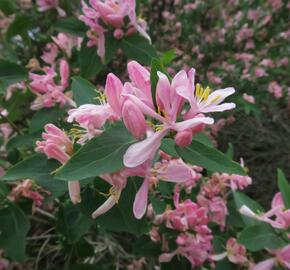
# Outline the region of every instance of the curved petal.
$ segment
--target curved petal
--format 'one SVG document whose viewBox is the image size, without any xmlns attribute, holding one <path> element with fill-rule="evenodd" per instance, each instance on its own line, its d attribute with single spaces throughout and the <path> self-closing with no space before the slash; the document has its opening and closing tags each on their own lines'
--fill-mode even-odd
<svg viewBox="0 0 290 270">
<path fill-rule="evenodd" d="M 171 107 L 170 96 L 170 90 L 171 88 L 170 83 L 166 75 L 158 71 L 157 74 L 159 78 L 156 88 L 156 98 L 157 104 L 160 108 L 160 109 L 165 111 L 168 115 L 170 112 Z"/>
<path fill-rule="evenodd" d="M 160 176 L 164 181 L 180 183 L 180 182 L 184 182 L 190 179 L 191 179 L 192 175 L 191 169 L 187 166 L 182 164 L 169 164 L 165 171 L 160 174 L 158 174 L 158 178 Z"/>
<path fill-rule="evenodd" d="M 148 115 L 160 121 L 161 122 L 166 122 L 166 121 L 162 116 L 158 114 L 147 105 L 138 98 L 136 96 L 128 94 L 127 96 L 127 94 L 123 96 L 129 97 L 141 110 L 142 110 L 144 114 Z"/>
<path fill-rule="evenodd" d="M 200 112 L 204 113 L 215 112 L 222 112 L 226 110 L 230 110 L 235 108 L 236 106 L 236 104 L 234 103 L 225 103 L 218 105 L 214 105 L 214 104 L 212 105 L 204 106 L 204 108 L 200 108 Z"/>
<path fill-rule="evenodd" d="M 94 219 L 99 216 L 105 213 L 111 209 L 117 202 L 115 196 L 111 195 L 98 209 L 93 212 L 91 216 L 92 216 L 93 220 Z"/>
<path fill-rule="evenodd" d="M 275 264 L 275 259 L 273 258 L 269 259 L 268 259 L 259 263 L 252 268 L 252 270 L 271 270 Z"/>
<path fill-rule="evenodd" d="M 80 185 L 79 181 L 69 181 L 68 183 L 69 195 L 71 200 L 73 204 L 76 204 L 81 202 L 80 191 Z"/>
<path fill-rule="evenodd" d="M 106 80 L 105 90 L 105 94 L 107 98 L 108 102 L 112 108 L 118 115 L 119 116 L 121 116 L 121 103 L 120 99 L 123 88 L 123 85 L 119 78 L 112 73 L 109 73 Z"/>
<path fill-rule="evenodd" d="M 185 130 L 189 128 L 195 127 L 197 125 L 202 124 L 206 124 L 210 125 L 214 123 L 214 119 L 209 117 L 198 117 L 194 118 L 180 122 L 176 123 L 171 127 L 177 131 L 181 131 Z"/>
<path fill-rule="evenodd" d="M 145 178 L 135 197 L 133 207 L 133 211 L 134 215 L 137 219 L 141 219 L 144 215 L 147 209 L 148 197 L 149 181 Z"/>
<path fill-rule="evenodd" d="M 133 168 L 144 163 L 147 160 L 153 157 L 155 153 L 158 149 L 160 147 L 162 138 L 167 134 L 168 130 L 169 129 L 165 129 L 163 130 L 155 133 L 151 136 L 144 140 L 140 142 L 138 142 L 130 146 L 127 150 L 123 158 L 124 165 L 129 168 Z"/>
<path fill-rule="evenodd" d="M 228 88 L 216 90 L 209 95 L 207 100 L 209 104 L 210 103 L 211 103 L 215 105 L 219 104 L 226 98 L 231 95 L 235 93 L 235 89 L 232 87 L 228 87 Z"/>
</svg>

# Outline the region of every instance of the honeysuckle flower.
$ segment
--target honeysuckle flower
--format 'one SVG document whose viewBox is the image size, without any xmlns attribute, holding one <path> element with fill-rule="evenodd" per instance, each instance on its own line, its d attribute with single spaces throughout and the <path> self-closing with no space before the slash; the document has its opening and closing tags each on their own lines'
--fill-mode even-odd
<svg viewBox="0 0 290 270">
<path fill-rule="evenodd" d="M 147 26 L 144 20 L 137 18 L 135 12 L 136 4 L 135 0 L 118 0 L 114 1 L 108 0 L 101 1 L 97 0 L 89 0 L 90 6 L 89 6 L 82 0 L 82 10 L 84 14 L 79 17 L 90 29 L 87 34 L 90 40 L 87 46 L 92 46 L 96 45 L 98 48 L 98 53 L 102 60 L 104 60 L 105 54 L 105 34 L 108 30 L 107 28 L 111 27 L 115 28 L 113 36 L 118 39 L 122 38 L 125 32 L 121 29 L 127 29 L 125 35 L 132 34 L 135 32 L 139 32 L 143 36 L 151 42 L 150 36 L 146 33 L 146 28 Z M 130 20 L 126 25 L 126 16 Z"/>
<path fill-rule="evenodd" d="M 75 109 L 68 110 L 68 115 L 67 122 L 71 123 L 75 121 L 83 129 L 74 128 L 71 130 L 73 135 L 78 141 L 79 144 L 84 144 L 88 140 L 92 139 L 93 137 L 98 136 L 103 133 L 103 127 L 107 120 L 116 119 L 117 117 L 110 106 L 107 104 L 99 105 L 89 104 L 85 104 Z"/>
<path fill-rule="evenodd" d="M 283 96 L 283 92 L 282 88 L 279 84 L 278 82 L 274 81 L 273 81 L 269 83 L 268 88 L 268 92 L 272 94 L 273 94 L 273 96 L 277 99 L 281 98 Z"/>
<path fill-rule="evenodd" d="M 200 117 L 196 115 L 184 121 L 177 122 L 177 117 L 181 111 L 185 99 L 180 95 L 178 90 L 188 84 L 188 78 L 185 71 L 180 71 L 173 79 L 171 85 L 165 74 L 158 72 L 159 78 L 156 89 L 156 101 L 159 113 L 155 112 L 152 108 L 135 95 L 129 94 L 125 95 L 141 109 L 143 113 L 161 122 L 156 132 L 143 141 L 137 143 L 129 147 L 124 156 L 124 163 L 126 167 L 135 167 L 141 164 L 147 160 L 152 159 L 155 153 L 160 146 L 162 138 L 166 136 L 171 129 L 177 132 L 181 132 L 186 130 L 195 128 L 201 124 L 213 124 L 213 119 L 208 117 Z"/>
<path fill-rule="evenodd" d="M 255 265 L 251 270 L 269 270 L 273 269 L 274 266 L 279 266 L 279 265 L 286 268 L 286 269 L 290 269 L 290 245 L 288 245 L 278 250 L 271 250 L 268 252 L 274 255 L 274 257 L 267 259 Z"/>
<path fill-rule="evenodd" d="M 239 244 L 235 238 L 231 237 L 232 238 L 229 238 L 226 244 L 226 252 L 219 254 L 211 256 L 211 257 L 214 261 L 218 261 L 222 260 L 227 257 L 231 263 L 232 262 L 233 264 L 237 264 L 241 266 L 247 266 L 249 265 L 249 261 L 247 257 L 247 251 L 245 246 L 241 244 Z"/>
<path fill-rule="evenodd" d="M 69 86 L 69 66 L 66 60 L 61 60 L 59 66 L 60 82 L 57 84 L 55 81 L 55 77 L 58 75 L 52 67 L 46 67 L 42 69 L 45 73 L 44 75 L 40 75 L 35 73 L 30 73 L 29 77 L 31 81 L 29 84 L 31 91 L 37 95 L 36 99 L 33 103 L 31 107 L 32 109 L 36 110 L 40 109 L 44 107 L 49 108 L 53 106 L 57 103 L 61 106 L 68 104 L 72 106 L 76 106 L 75 105 L 74 101 L 69 97 L 69 93 L 64 93 L 65 89 Z"/>
<path fill-rule="evenodd" d="M 59 34 L 55 37 L 53 36 L 51 37 L 55 44 L 62 50 L 66 53 L 66 56 L 70 58 L 71 56 L 72 50 L 75 46 L 78 49 L 80 49 L 82 38 L 73 36 L 63 33 L 57 33 Z"/>
<path fill-rule="evenodd" d="M 44 126 L 45 131 L 42 135 L 43 141 L 37 141 L 36 144 L 37 146 L 36 151 L 43 153 L 49 158 L 54 159 L 58 161 L 62 164 L 65 164 L 73 153 L 73 145 L 69 137 L 59 128 L 52 124 L 48 124 Z M 75 204 L 81 202 L 80 191 L 80 185 L 78 181 L 69 181 L 68 184 L 69 193 L 71 201 Z"/>
<path fill-rule="evenodd" d="M 108 199 L 92 213 L 92 218 L 94 219 L 110 210 L 115 204 L 117 204 L 120 197 L 122 191 L 125 187 L 127 183 L 127 178 L 129 175 L 126 169 L 116 173 L 100 175 L 101 178 L 107 182 L 112 186 L 110 190 L 108 195 Z"/>
<path fill-rule="evenodd" d="M 252 104 L 256 104 L 254 103 L 256 102 L 254 97 L 245 93 L 244 93 L 242 97 L 243 97 L 244 100 Z"/>
<path fill-rule="evenodd" d="M 105 93 L 108 103 L 116 114 L 123 119 L 124 124 L 131 133 L 135 138 L 139 139 L 143 138 L 146 132 L 147 128 L 145 117 L 143 113 L 139 107 L 125 96 L 122 94 L 133 94 L 136 88 L 134 88 L 130 83 L 126 83 L 123 85 L 119 78 L 114 75 L 115 74 L 110 73 L 107 77 L 105 89 Z"/>
<path fill-rule="evenodd" d="M 149 187 L 151 183 L 155 184 L 160 180 L 170 182 L 181 183 L 187 181 L 192 178 L 193 174 L 191 167 L 187 165 L 180 159 L 173 159 L 168 161 L 164 160 L 155 164 L 152 169 L 151 166 L 152 161 L 148 160 L 143 164 L 138 167 L 131 169 L 131 173 L 140 177 L 144 178 L 143 182 L 136 195 L 134 200 L 133 211 L 134 214 L 137 219 L 141 219 L 144 215 L 146 211 L 148 203 L 148 197 Z"/>
<path fill-rule="evenodd" d="M 272 227 L 280 229 L 288 229 L 290 226 L 290 209 L 286 209 L 283 200 L 282 196 L 280 192 L 277 192 L 272 201 L 271 208 L 268 212 L 259 214 L 254 213 L 250 208 L 244 205 L 239 209 L 240 213 L 247 216 L 255 219 L 261 221 L 265 222 L 271 225 Z"/>
<path fill-rule="evenodd" d="M 43 12 L 44 12 L 51 9 L 56 9 L 59 15 L 59 16 L 63 17 L 66 16 L 66 12 L 62 9 L 59 6 L 59 1 L 57 0 L 37 0 L 38 10 L 38 11 Z"/>
</svg>

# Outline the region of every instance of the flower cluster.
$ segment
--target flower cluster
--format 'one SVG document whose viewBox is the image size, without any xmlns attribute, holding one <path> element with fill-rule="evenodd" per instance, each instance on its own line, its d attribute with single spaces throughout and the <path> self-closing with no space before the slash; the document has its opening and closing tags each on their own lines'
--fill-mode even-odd
<svg viewBox="0 0 290 270">
<path fill-rule="evenodd" d="M 29 77 L 31 81 L 29 84 L 31 90 L 37 97 L 31 106 L 31 109 L 36 110 L 43 108 L 48 108 L 52 107 L 56 104 L 63 106 L 67 104 L 72 106 L 76 106 L 74 102 L 70 96 L 70 92 L 64 93 L 64 91 L 68 88 L 69 84 L 69 66 L 66 60 L 61 60 L 59 64 L 59 69 L 60 81 L 56 82 L 57 73 L 53 67 L 44 67 L 43 69 L 44 75 L 34 73 L 30 73 Z"/>
<path fill-rule="evenodd" d="M 88 45 L 89 47 L 96 46 L 98 47 L 98 53 L 102 60 L 104 60 L 105 54 L 105 34 L 111 29 L 113 29 L 113 36 L 117 39 L 121 39 L 125 35 L 131 35 L 138 32 L 147 39 L 151 41 L 149 36 L 146 32 L 146 22 L 143 20 L 136 17 L 136 4 L 134 0 L 127 0 L 123 1 L 119 0 L 107 0 L 103 1 L 95 0 L 89 0 L 90 6 L 85 3 L 85 1 L 82 1 L 82 10 L 84 14 L 79 17 L 86 25 L 90 27 L 89 31 L 87 33 L 89 40 Z"/>
</svg>

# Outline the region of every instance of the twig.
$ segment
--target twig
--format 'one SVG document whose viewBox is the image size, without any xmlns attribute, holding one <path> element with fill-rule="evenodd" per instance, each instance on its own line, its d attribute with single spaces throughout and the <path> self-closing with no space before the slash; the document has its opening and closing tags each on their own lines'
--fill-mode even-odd
<svg viewBox="0 0 290 270">
<path fill-rule="evenodd" d="M 43 251 L 45 247 L 48 243 L 50 239 L 49 237 L 47 240 L 46 238 L 46 240 L 41 247 L 38 253 L 36 260 L 35 268 L 33 269 L 37 270 L 38 268 L 39 263 L 41 254 Z"/>
</svg>

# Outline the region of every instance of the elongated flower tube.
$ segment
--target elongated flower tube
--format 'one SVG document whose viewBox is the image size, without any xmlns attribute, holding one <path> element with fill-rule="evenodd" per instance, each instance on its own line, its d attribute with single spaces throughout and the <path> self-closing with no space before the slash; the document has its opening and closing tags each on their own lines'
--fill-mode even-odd
<svg viewBox="0 0 290 270">
<path fill-rule="evenodd" d="M 65 164 L 69 159 L 73 152 L 73 146 L 71 141 L 67 135 L 61 130 L 53 124 L 47 124 L 44 128 L 46 132 L 42 134 L 43 141 L 37 141 L 36 143 L 37 147 L 36 150 L 45 154 L 48 158 L 57 159 L 60 163 Z M 69 193 L 71 201 L 75 204 L 81 202 L 80 191 L 80 185 L 78 181 L 69 181 L 68 184 Z"/>
</svg>

